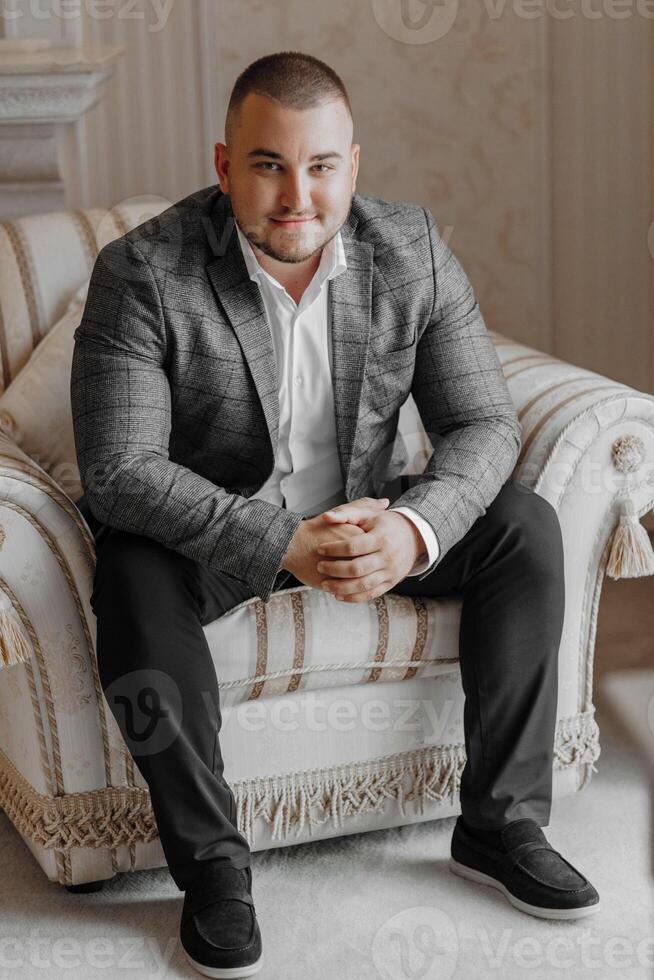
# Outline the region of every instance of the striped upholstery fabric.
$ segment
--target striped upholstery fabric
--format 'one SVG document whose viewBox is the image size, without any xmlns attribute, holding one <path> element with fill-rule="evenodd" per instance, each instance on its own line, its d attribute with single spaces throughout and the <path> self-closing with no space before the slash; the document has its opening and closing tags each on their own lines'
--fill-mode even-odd
<svg viewBox="0 0 654 980">
<path fill-rule="evenodd" d="M 99 208 L 69 212 L 53 212 L 0 222 L 0 392 L 4 391 L 26 362 L 39 342 L 65 312 L 73 295 L 90 275 L 94 261 L 100 248 L 168 207 L 170 203 L 163 198 L 145 197 L 109 209 Z"/>
<path fill-rule="evenodd" d="M 494 331 L 489 331 L 500 361 L 522 428 L 522 443 L 518 461 L 512 475 L 522 483 L 537 491 L 556 442 L 568 425 L 607 402 L 633 397 L 650 400 L 651 396 L 636 391 L 631 387 L 591 371 L 563 361 L 549 354 L 534 349 Z"/>
<path fill-rule="evenodd" d="M 258 596 L 247 600 L 203 628 L 218 671 L 221 702 L 224 708 L 271 696 L 409 679 L 415 676 L 432 677 L 451 673 L 458 668 L 458 641 L 461 601 L 401 596 L 389 592 L 365 605 L 340 603 L 322 591 L 304 585 L 273 593 L 265 604 Z M 338 615 L 338 629 L 329 628 Z"/>
</svg>

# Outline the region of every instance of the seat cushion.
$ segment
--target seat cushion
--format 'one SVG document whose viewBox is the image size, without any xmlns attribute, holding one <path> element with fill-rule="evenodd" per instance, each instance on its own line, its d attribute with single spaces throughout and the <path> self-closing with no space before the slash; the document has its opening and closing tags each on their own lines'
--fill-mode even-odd
<svg viewBox="0 0 654 980">
<path fill-rule="evenodd" d="M 404 596 L 387 593 L 367 603 L 339 603 L 325 592 L 303 585 L 273 593 L 266 604 L 258 596 L 246 600 L 204 628 L 216 669 L 220 688 L 221 704 L 228 706 L 284 693 L 397 680 L 419 676 L 431 676 L 458 671 L 458 647 L 461 601 L 457 599 L 436 599 Z"/>
</svg>

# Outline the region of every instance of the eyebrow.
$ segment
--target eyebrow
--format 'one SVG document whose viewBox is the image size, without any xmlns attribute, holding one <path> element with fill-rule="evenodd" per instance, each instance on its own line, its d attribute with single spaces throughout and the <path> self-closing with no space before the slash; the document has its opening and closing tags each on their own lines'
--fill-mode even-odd
<svg viewBox="0 0 654 980">
<path fill-rule="evenodd" d="M 254 149 L 247 154 L 248 158 L 253 157 L 258 157 L 263 156 L 278 160 L 283 160 L 283 155 L 277 152 L 264 148 L 259 147 L 259 148 Z M 314 160 L 321 160 L 329 158 L 335 158 L 342 159 L 342 155 L 336 151 L 327 151 L 327 152 L 316 154 L 309 159 Z"/>
</svg>

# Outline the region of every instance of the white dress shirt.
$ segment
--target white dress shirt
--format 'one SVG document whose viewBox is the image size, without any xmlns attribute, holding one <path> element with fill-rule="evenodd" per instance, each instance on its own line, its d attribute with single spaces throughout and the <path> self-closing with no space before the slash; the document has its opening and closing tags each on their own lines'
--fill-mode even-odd
<svg viewBox="0 0 654 980">
<path fill-rule="evenodd" d="M 331 369 L 331 352 L 328 335 L 328 281 L 346 271 L 347 265 L 340 231 L 322 250 L 320 264 L 298 305 L 284 287 L 261 266 L 247 238 L 236 224 L 238 237 L 250 279 L 258 284 L 270 328 L 277 367 L 280 418 L 277 453 L 272 474 L 254 496 L 310 517 L 346 501 L 337 448 Z M 397 512 L 402 513 L 416 525 L 426 546 L 427 556 L 417 560 L 408 575 L 418 575 L 429 567 L 438 557 L 438 542 L 432 526 L 411 507 L 397 507 Z"/>
</svg>

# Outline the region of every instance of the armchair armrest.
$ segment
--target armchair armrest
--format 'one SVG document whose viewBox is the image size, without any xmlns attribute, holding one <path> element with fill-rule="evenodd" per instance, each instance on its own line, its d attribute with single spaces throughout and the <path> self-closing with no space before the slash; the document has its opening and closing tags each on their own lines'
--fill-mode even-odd
<svg viewBox="0 0 654 980">
<path fill-rule="evenodd" d="M 6 432 L 0 432 L 0 590 L 4 595 L 0 602 L 0 668 L 28 660 L 34 652 L 29 641 L 30 627 L 21 618 L 21 593 L 38 579 L 40 584 L 39 602 L 52 602 L 53 597 L 44 579 L 56 573 L 57 587 L 64 590 L 74 602 L 88 642 L 90 638 L 89 625 L 92 614 L 89 601 L 95 562 L 95 548 L 93 536 L 76 505 L 63 491 L 47 472 L 29 457 Z"/>
<path fill-rule="evenodd" d="M 654 507 L 654 397 L 614 380 L 526 346 L 496 332 L 491 333 L 523 430 L 521 451 L 512 477 L 544 496 L 556 508 L 571 546 L 577 549 L 584 536 L 602 551 L 602 566 L 613 579 L 654 574 L 654 555 L 648 534 L 637 519 Z"/>
<path fill-rule="evenodd" d="M 638 519 L 654 507 L 654 396 L 527 346 L 497 332 L 490 331 L 522 428 L 521 450 L 511 477 L 542 495 L 555 507 L 560 518 L 568 552 L 578 563 L 579 571 L 592 566 L 592 554 L 613 579 L 654 574 L 654 554 L 647 532 Z M 410 396 L 400 411 L 399 437 L 391 464 L 392 477 L 400 476 L 400 486 L 403 491 L 424 469 L 432 448 L 416 407 Z"/>
<path fill-rule="evenodd" d="M 106 878 L 119 869 L 114 835 L 130 829 L 122 787 L 138 788 L 147 803 L 147 788 L 131 763 L 120 732 L 103 696 L 95 653 L 95 618 L 90 602 L 95 564 L 95 541 L 79 509 L 50 476 L 16 445 L 9 434 L 0 432 L 0 805 L 30 846 L 43 848 L 38 860 L 61 882 L 70 884 L 79 870 L 74 869 L 75 850 L 82 847 L 105 848 Z M 105 791 L 115 825 L 107 826 L 105 805 L 100 804 L 97 790 Z M 151 826 L 149 840 L 156 837 L 156 826 Z"/>
</svg>

